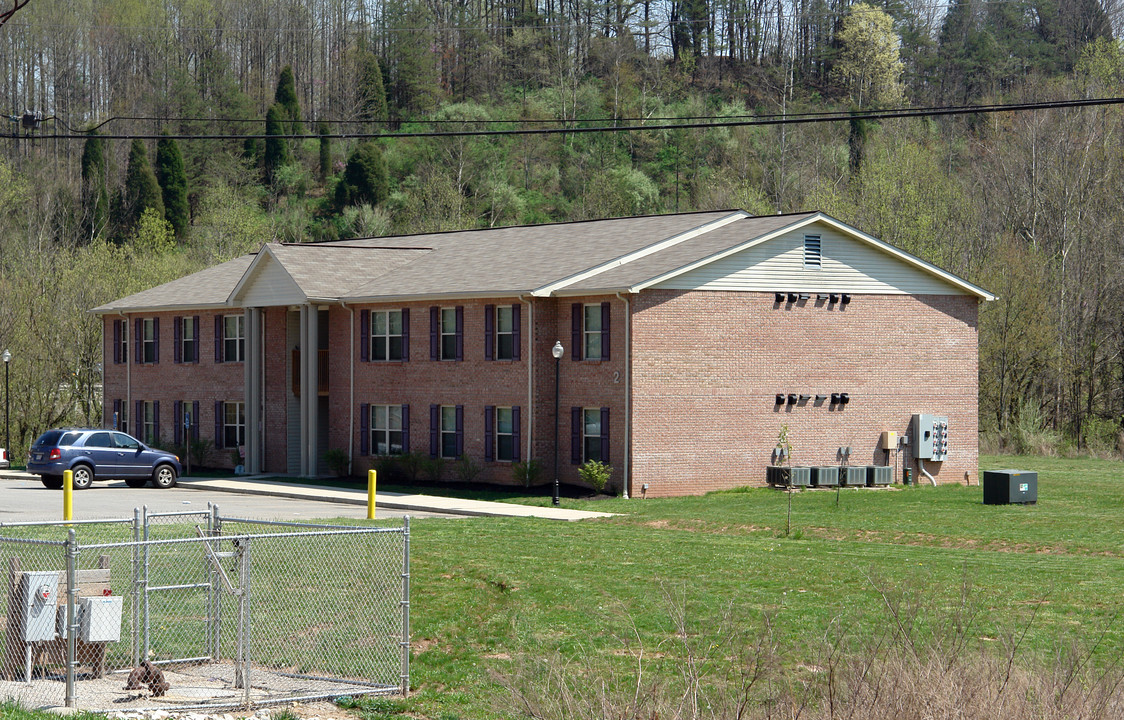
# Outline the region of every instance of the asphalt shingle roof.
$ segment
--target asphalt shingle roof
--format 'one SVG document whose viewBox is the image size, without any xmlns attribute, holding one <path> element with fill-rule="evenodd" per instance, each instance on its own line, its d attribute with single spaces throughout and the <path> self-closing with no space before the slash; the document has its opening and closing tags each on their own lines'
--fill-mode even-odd
<svg viewBox="0 0 1124 720">
<path fill-rule="evenodd" d="M 93 313 L 108 313 L 138 309 L 204 308 L 224 306 L 232 289 L 241 278 L 255 256 L 246 255 L 127 297 L 116 300 L 93 309 Z"/>
</svg>

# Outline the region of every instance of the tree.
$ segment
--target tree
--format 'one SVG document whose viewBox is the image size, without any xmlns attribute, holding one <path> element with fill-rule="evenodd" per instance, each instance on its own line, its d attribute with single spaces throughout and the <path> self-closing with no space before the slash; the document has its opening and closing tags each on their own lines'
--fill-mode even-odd
<svg viewBox="0 0 1124 720">
<path fill-rule="evenodd" d="M 134 139 L 131 144 L 126 173 L 121 209 L 122 229 L 130 233 L 140 219 L 145 210 L 153 209 L 162 217 L 165 210 L 160 186 L 149 162 L 144 144 L 140 139 Z"/>
<path fill-rule="evenodd" d="M 162 137 L 157 143 L 156 168 L 156 176 L 162 191 L 165 217 L 172 227 L 177 238 L 183 238 L 190 223 L 190 209 L 188 201 L 187 180 L 183 159 L 176 141 L 169 137 Z"/>
<path fill-rule="evenodd" d="M 97 136 L 97 130 L 89 130 L 89 137 L 84 144 L 81 166 L 83 189 L 83 228 L 86 239 L 91 240 L 98 236 L 104 229 L 108 221 L 109 199 L 107 184 L 107 164 L 104 151 L 104 140 Z"/>
<path fill-rule="evenodd" d="M 387 104 L 382 72 L 376 55 L 367 48 L 367 42 L 363 41 L 357 53 L 357 114 L 360 119 L 369 122 L 387 120 Z"/>
<path fill-rule="evenodd" d="M 343 176 L 337 185 L 335 197 L 336 205 L 341 208 L 351 205 L 366 204 L 374 206 L 385 200 L 389 191 L 386 163 L 381 150 L 375 143 L 367 141 L 359 144 L 349 156 Z"/>
<path fill-rule="evenodd" d="M 849 87 L 853 103 L 860 108 L 865 105 L 886 106 L 898 103 L 902 99 L 903 89 L 901 83 L 902 65 L 899 54 L 899 41 L 893 29 L 893 20 L 881 9 L 862 3 L 853 6 L 837 36 L 840 47 L 840 53 L 833 72 Z"/>
<path fill-rule="evenodd" d="M 320 137 L 319 144 L 319 172 L 321 182 L 325 181 L 331 172 L 331 141 L 329 125 L 325 122 L 321 121 L 318 126 L 318 133 Z"/>
<path fill-rule="evenodd" d="M 285 139 L 279 136 L 283 135 L 286 116 L 286 112 L 280 103 L 274 103 L 268 110 L 266 118 L 266 136 L 264 154 L 263 158 L 266 178 L 267 182 L 272 184 L 278 169 L 290 161 L 288 144 Z"/>
<path fill-rule="evenodd" d="M 295 86 L 295 80 L 291 66 L 287 65 L 281 71 L 275 93 L 275 103 L 282 107 L 290 123 L 290 134 L 303 134 L 304 130 L 300 114 L 300 109 Z"/>
</svg>

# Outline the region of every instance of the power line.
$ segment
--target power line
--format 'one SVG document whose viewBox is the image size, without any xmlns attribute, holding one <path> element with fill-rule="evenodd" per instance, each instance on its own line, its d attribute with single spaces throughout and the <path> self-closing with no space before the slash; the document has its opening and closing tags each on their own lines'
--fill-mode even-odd
<svg viewBox="0 0 1124 720">
<path fill-rule="evenodd" d="M 632 125 L 565 126 L 550 128 L 523 128 L 513 129 L 335 133 L 327 135 L 311 134 L 216 134 L 198 135 L 176 134 L 100 134 L 94 137 L 86 133 L 21 135 L 14 133 L 0 135 L 0 139 L 85 140 L 91 137 L 107 140 L 148 140 L 171 139 L 181 140 L 308 139 L 367 139 L 477 137 L 665 131 L 755 126 L 790 125 L 860 120 L 887 120 L 976 114 L 1081 108 L 1124 104 L 1124 97 L 968 106 L 955 106 L 814 114 L 795 116 L 769 116 L 711 122 L 685 122 Z M 577 120 L 557 122 L 586 122 Z M 478 121 L 462 121 L 467 124 Z"/>
</svg>

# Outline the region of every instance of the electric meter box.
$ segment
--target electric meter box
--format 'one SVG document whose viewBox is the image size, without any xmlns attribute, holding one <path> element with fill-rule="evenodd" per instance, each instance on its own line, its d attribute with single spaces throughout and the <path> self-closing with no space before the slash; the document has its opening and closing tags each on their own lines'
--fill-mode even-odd
<svg viewBox="0 0 1124 720">
<path fill-rule="evenodd" d="M 1037 504 L 1037 472 L 1008 469 L 995 471 L 983 471 L 983 498 L 984 504 L 1010 504 L 1014 503 L 1029 504 Z"/>
<path fill-rule="evenodd" d="M 116 642 L 120 641 L 123 601 L 122 596 L 103 596 L 101 597 L 85 597 L 79 598 L 80 604 L 79 620 L 80 628 L 80 639 L 84 642 L 92 643 L 101 642 Z"/>
<path fill-rule="evenodd" d="M 883 431 L 881 435 L 881 449 L 891 451 L 896 449 L 898 442 L 898 433 L 894 431 Z"/>
<path fill-rule="evenodd" d="M 23 572 L 20 582 L 20 593 L 22 629 L 22 639 L 25 643 L 50 641 L 54 639 L 59 579 L 59 572 L 36 572 Z"/>
<path fill-rule="evenodd" d="M 939 462 L 947 459 L 948 447 L 948 417 L 925 414 L 914 414 L 913 419 L 913 433 L 914 437 L 913 450 L 914 457 L 918 459 L 926 459 Z"/>
</svg>

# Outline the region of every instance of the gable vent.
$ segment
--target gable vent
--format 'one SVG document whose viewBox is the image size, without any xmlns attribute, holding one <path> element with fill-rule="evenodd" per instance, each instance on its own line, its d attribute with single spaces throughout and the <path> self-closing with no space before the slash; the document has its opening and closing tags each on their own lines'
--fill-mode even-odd
<svg viewBox="0 0 1124 720">
<path fill-rule="evenodd" d="M 822 269 L 821 256 L 821 239 L 819 235 L 804 235 L 804 269 L 817 270 Z"/>
</svg>

